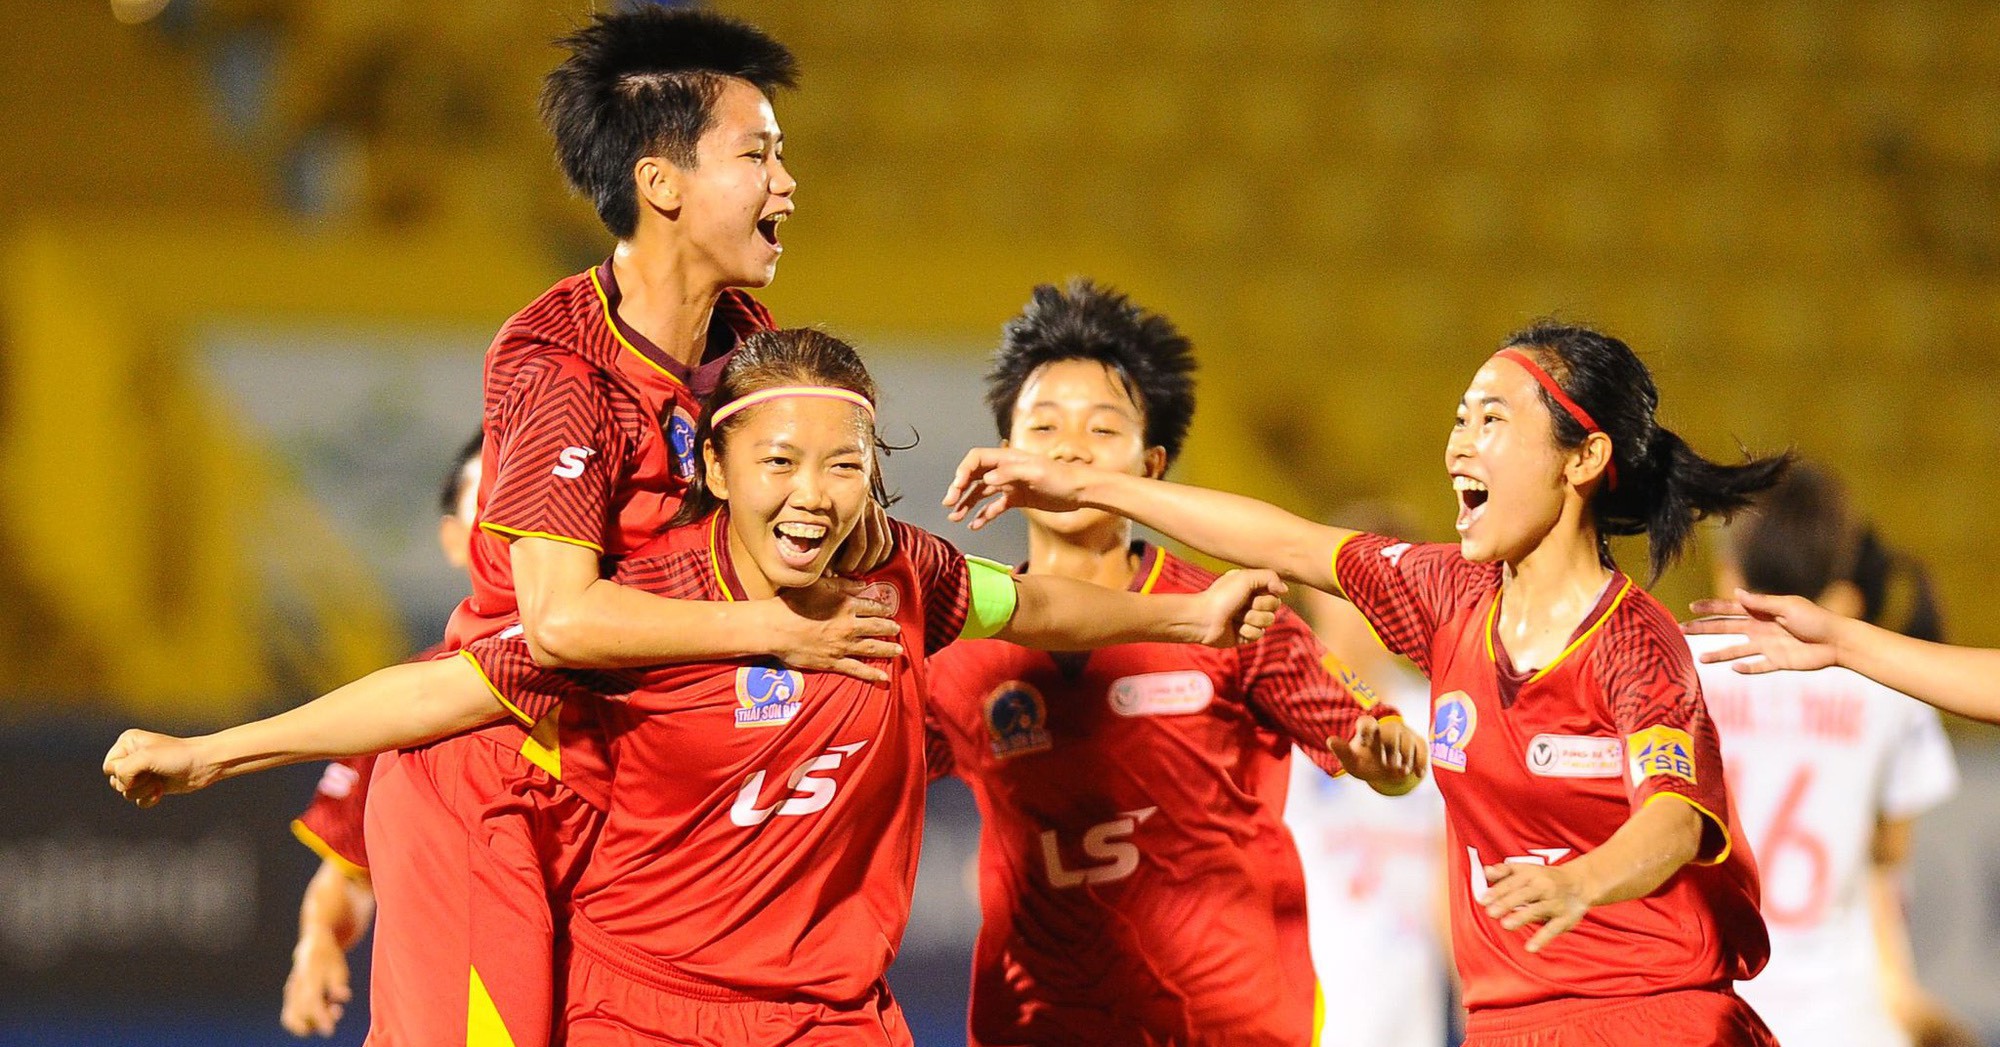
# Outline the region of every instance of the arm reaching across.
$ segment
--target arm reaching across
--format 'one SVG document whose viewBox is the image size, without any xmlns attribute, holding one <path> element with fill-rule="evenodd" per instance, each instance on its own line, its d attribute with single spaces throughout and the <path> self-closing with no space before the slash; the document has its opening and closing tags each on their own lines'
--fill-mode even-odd
<svg viewBox="0 0 2000 1047">
<path fill-rule="evenodd" d="M 142 730 L 126 730 L 106 755 L 102 769 L 114 790 L 141 807 L 151 807 L 165 796 L 196 791 L 231 777 L 310 760 L 336 759 L 423 744 L 504 718 L 509 712 L 466 658 L 449 658 L 390 666 L 293 709 L 260 720 L 194 738 L 179 738 Z"/>
<path fill-rule="evenodd" d="M 1692 605 L 1701 617 L 1682 626 L 1688 634 L 1742 635 L 1742 643 L 1702 655 L 1703 663 L 1736 662 L 1736 672 L 1753 674 L 1784 670 L 1810 670 L 1836 666 L 1844 667 L 1940 709 L 1985 722 L 2000 724 L 2000 696 L 1991 683 L 2000 673 L 2000 650 L 1960 647 L 1919 640 L 1835 614 L 1801 597 L 1759 595 L 1738 589 L 1733 600 L 1702 600 Z"/>
<path fill-rule="evenodd" d="M 1534 923 L 1543 925 L 1526 946 L 1528 953 L 1538 952 L 1551 940 L 1578 924 L 1590 908 L 1646 896 L 1698 855 L 1703 829 L 1700 816 L 1689 803 L 1649 803 L 1633 815 L 1603 844 L 1569 862 L 1552 866 L 1512 862 L 1485 866 L 1483 871 L 1490 888 L 1479 900 L 1488 915 L 1511 931 Z"/>
<path fill-rule="evenodd" d="M 1082 650 L 1138 642 L 1191 643 L 1223 648 L 1256 640 L 1274 622 L 1284 584 L 1270 571 L 1232 571 L 1222 576 L 1201 594 L 1140 595 L 1067 578 L 1031 575 L 1017 578 L 1016 606 L 1006 625 L 993 635 L 999 639 L 1043 650 Z"/>
<path fill-rule="evenodd" d="M 1102 470 L 1005 448 L 971 450 L 963 459 L 944 500 L 954 522 L 969 518 L 975 530 L 1012 507 L 1062 512 L 1087 506 L 1125 516 L 1214 557 L 1249 567 L 1272 569 L 1287 579 L 1330 592 L 1339 592 L 1332 570 L 1333 551 L 1351 531 L 1314 523 L 1266 503 L 1237 495 Z"/>
</svg>

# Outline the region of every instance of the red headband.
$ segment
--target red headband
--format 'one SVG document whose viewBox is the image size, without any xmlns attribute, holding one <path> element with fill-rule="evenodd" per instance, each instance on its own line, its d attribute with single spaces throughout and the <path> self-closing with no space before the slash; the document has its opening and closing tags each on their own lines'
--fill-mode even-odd
<svg viewBox="0 0 2000 1047">
<path fill-rule="evenodd" d="M 1494 357 L 1508 359 L 1526 370 L 1541 386 L 1585 431 L 1586 435 L 1604 432 L 1587 411 L 1568 396 L 1551 376 L 1527 354 L 1511 346 L 1498 351 Z M 1607 489 L 1615 489 L 1617 485 L 1615 461 L 1607 460 L 1606 471 Z"/>
</svg>

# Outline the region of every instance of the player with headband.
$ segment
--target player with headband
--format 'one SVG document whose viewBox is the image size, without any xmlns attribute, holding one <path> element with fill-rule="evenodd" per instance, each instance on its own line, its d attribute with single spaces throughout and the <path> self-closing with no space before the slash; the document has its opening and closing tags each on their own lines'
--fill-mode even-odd
<svg viewBox="0 0 2000 1047">
<path fill-rule="evenodd" d="M 909 914 L 926 781 L 923 709 L 928 657 L 955 639 L 990 636 L 1061 651 L 1141 641 L 1227 645 L 1256 638 L 1276 617 L 1270 572 L 1233 572 L 1200 594 L 1140 596 L 1059 578 L 1015 578 L 1003 567 L 969 560 L 932 534 L 894 522 L 895 552 L 884 565 L 856 576 L 898 623 L 899 653 L 876 663 L 884 683 L 753 659 L 574 674 L 539 667 L 517 632 L 477 641 L 458 659 L 393 667 L 291 712 L 192 741 L 129 731 L 105 765 L 114 785 L 142 804 L 230 776 L 304 758 L 415 742 L 503 715 L 536 724 L 558 703 L 595 702 L 608 723 L 614 770 L 607 819 L 572 894 L 564 1035 L 567 1044 L 909 1043 L 909 1035 L 882 979 Z M 868 508 L 885 500 L 876 460 L 872 380 L 849 345 L 814 330 L 753 335 L 724 369 L 711 424 L 699 430 L 705 468 L 675 527 L 617 570 L 620 584 L 720 606 L 816 586 Z"/>
<path fill-rule="evenodd" d="M 969 1023 L 972 1044 L 1228 1044 L 1299 1047 L 1315 1036 L 1315 993 L 1300 860 L 1282 820 L 1292 745 L 1304 747 L 1320 776 L 1350 771 L 1381 793 L 1406 793 L 1421 777 L 1423 740 L 1364 687 L 1349 688 L 1298 615 L 1284 609 L 1260 641 L 1224 652 L 1191 645 L 1125 645 L 1083 654 L 1048 654 L 997 638 L 955 644 L 934 658 L 930 696 L 936 731 L 930 773 L 961 776 L 980 807 L 981 931 L 974 955 Z M 1168 321 L 1089 281 L 1036 287 L 1024 312 L 1007 323 L 987 386 L 987 404 L 1007 445 L 1024 452 L 1144 476 L 1161 476 L 1181 448 L 1194 412 L 1194 361 L 1188 342 Z M 1133 536 L 1129 520 L 1084 509 L 1062 514 L 1030 512 L 1024 578 L 1071 578 L 1113 590 L 1162 593 L 1200 592 L 1215 576 Z"/>
<path fill-rule="evenodd" d="M 1656 421 L 1657 391 L 1646 368 L 1623 342 L 1584 328 L 1543 322 L 1518 334 L 1480 367 L 1460 400 L 1444 460 L 1458 503 L 1458 545 L 1423 545 L 1313 523 L 1248 498 L 1105 472 L 1003 449 L 971 452 L 946 497 L 955 515 L 982 523 L 1010 507 L 1063 511 L 1088 506 L 1126 515 L 1223 559 L 1263 567 L 1354 602 L 1389 648 L 1412 659 L 1432 681 L 1431 767 L 1446 804 L 1454 951 L 1465 994 L 1472 1047 L 1556 1047 L 1644 1042 L 1667 1047 L 1772 1043 L 1762 1023 L 1730 986 L 1761 968 L 1769 948 L 1757 905 L 1757 872 L 1731 811 L 1717 744 L 1687 647 L 1668 612 L 1615 567 L 1606 541 L 1612 535 L 1648 534 L 1655 576 L 1674 560 L 1700 517 L 1732 512 L 1783 474 L 1787 457 L 1725 465 L 1705 460 Z"/>
</svg>

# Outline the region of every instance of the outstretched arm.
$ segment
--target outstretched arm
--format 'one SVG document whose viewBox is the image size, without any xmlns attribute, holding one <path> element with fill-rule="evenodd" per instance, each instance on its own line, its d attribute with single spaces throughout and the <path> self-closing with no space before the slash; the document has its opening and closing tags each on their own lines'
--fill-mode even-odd
<svg viewBox="0 0 2000 1047">
<path fill-rule="evenodd" d="M 1919 640 L 1835 614 L 1802 597 L 1758 595 L 1738 589 L 1734 600 L 1703 600 L 1692 605 L 1695 613 L 1706 616 L 1683 625 L 1685 633 L 1743 635 L 1743 643 L 1701 655 L 1703 663 L 1736 661 L 1735 671 L 1748 674 L 1842 666 L 1940 709 L 1989 723 L 2000 724 L 2000 695 L 1991 682 L 2000 676 L 2000 650 L 1960 647 Z"/>
<path fill-rule="evenodd" d="M 944 501 L 954 521 L 970 518 L 975 530 L 1010 508 L 1030 508 L 1061 512 L 1088 506 L 1125 516 L 1219 559 L 1249 567 L 1273 569 L 1286 579 L 1337 594 L 1332 565 L 1333 550 L 1353 531 L 1311 522 L 1264 502 L 1242 496 L 1097 469 L 1004 448 L 974 449 L 963 459 Z"/>
<path fill-rule="evenodd" d="M 141 730 L 125 731 L 107 754 L 102 768 L 113 788 L 142 807 L 150 807 L 166 795 L 196 791 L 226 778 L 310 760 L 339 759 L 426 743 L 506 717 L 507 711 L 470 662 L 461 657 L 389 666 L 294 709 L 208 735 L 183 739 Z"/>
<path fill-rule="evenodd" d="M 1120 644 L 1146 642 L 1192 643 L 1223 648 L 1257 639 L 1275 620 L 1283 585 L 1270 571 L 1233 571 L 1224 575 L 1201 594 L 1141 595 L 1072 579 L 1033 575 L 1017 578 L 1016 604 L 1010 619 L 994 636 L 1024 646 L 1047 650 L 1087 650 Z"/>
</svg>

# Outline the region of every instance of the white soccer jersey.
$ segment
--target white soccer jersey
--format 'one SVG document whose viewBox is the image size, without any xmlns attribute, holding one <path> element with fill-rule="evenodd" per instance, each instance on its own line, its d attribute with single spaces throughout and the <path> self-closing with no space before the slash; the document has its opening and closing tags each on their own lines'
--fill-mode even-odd
<svg viewBox="0 0 2000 1047">
<path fill-rule="evenodd" d="M 1447 961 L 1440 946 L 1444 865 L 1444 818 L 1441 798 L 1428 776 L 1420 788 L 1403 797 L 1384 797 L 1351 777 L 1331 778 L 1302 756 L 1295 756 L 1284 818 L 1297 843 L 1305 875 L 1311 953 L 1324 998 L 1325 1020 L 1320 1042 L 1328 1047 L 1438 1047 L 1444 1043 L 1448 988 Z M 1428 724 L 1429 688 L 1422 678 L 1400 670 L 1393 679 L 1381 680 L 1383 697 L 1415 725 Z"/>
<path fill-rule="evenodd" d="M 1771 961 L 1758 977 L 1737 986 L 1783 1043 L 1826 1047 L 1906 1047 L 1908 1040 L 1894 1024 L 1883 1000 L 1867 886 L 1877 819 L 1910 819 L 1946 800 L 1958 787 L 1954 755 L 1934 709 L 1844 669 L 1743 675 L 1722 664 L 1698 666 L 1706 702 L 1719 731 L 1731 794 L 1762 873 L 1762 910 L 1771 938 Z M 1739 637 L 1690 636 L 1696 656 L 1740 642 Z"/>
</svg>

